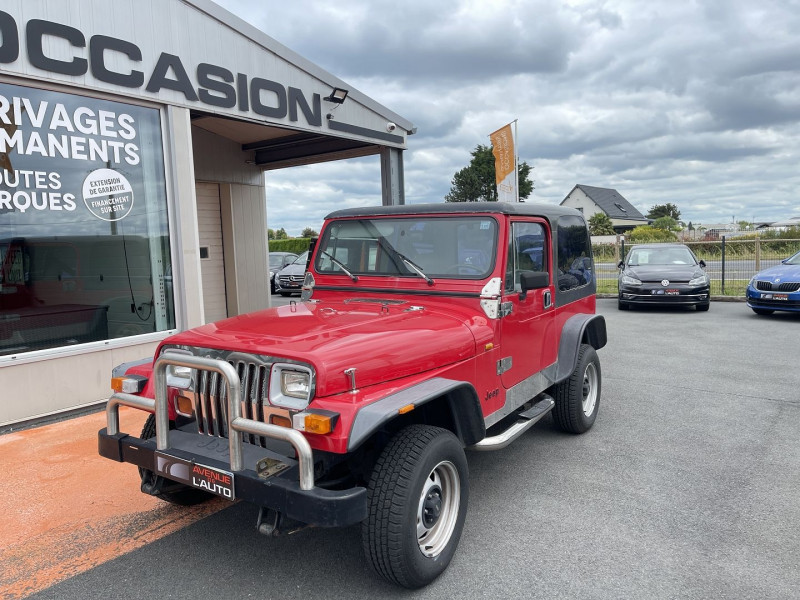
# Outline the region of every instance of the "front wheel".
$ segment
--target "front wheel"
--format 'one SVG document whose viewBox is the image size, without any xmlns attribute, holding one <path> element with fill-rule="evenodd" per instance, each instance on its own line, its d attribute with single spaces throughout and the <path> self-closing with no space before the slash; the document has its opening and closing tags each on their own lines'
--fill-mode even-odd
<svg viewBox="0 0 800 600">
<path fill-rule="evenodd" d="M 469 491 L 467 462 L 461 442 L 448 430 L 426 425 L 412 425 L 398 432 L 383 450 L 373 470 L 368 487 L 368 515 L 362 526 L 362 537 L 364 550 L 375 571 L 389 582 L 413 589 L 427 585 L 444 571 L 453 557 L 461 535 L 466 515 Z"/>
<path fill-rule="evenodd" d="M 564 431 L 571 433 L 583 433 L 592 427 L 596 418 L 599 407 L 601 392 L 601 371 L 599 359 L 595 350 L 591 345 L 581 344 L 575 369 L 567 379 L 556 385 L 554 394 L 555 404 L 553 414 L 556 424 Z"/>
<path fill-rule="evenodd" d="M 150 470 L 139 467 L 142 491 L 156 496 L 170 503 L 186 506 L 192 506 L 207 501 L 215 496 L 199 489 L 177 483 L 166 479 Z M 147 419 L 140 435 L 141 439 L 150 439 L 156 436 L 155 415 L 151 414 Z"/>
<path fill-rule="evenodd" d="M 752 310 L 758 315 L 764 316 L 771 315 L 774 311 L 775 310 L 767 309 L 753 308 Z"/>
<path fill-rule="evenodd" d="M 708 311 L 710 307 L 710 303 L 703 303 L 705 304 L 700 304 L 696 305 L 696 311 L 704 311 L 702 312 Z"/>
</svg>

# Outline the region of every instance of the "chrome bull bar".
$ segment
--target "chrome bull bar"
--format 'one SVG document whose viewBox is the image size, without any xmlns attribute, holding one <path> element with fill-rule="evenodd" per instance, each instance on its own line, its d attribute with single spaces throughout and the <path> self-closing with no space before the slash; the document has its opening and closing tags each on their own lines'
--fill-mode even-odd
<svg viewBox="0 0 800 600">
<path fill-rule="evenodd" d="M 107 405 L 107 434 L 113 435 L 119 434 L 119 405 L 155 412 L 156 444 L 158 450 L 165 451 L 169 449 L 169 425 L 166 371 L 168 366 L 173 365 L 215 372 L 223 377 L 226 387 L 227 414 L 228 422 L 230 467 L 233 472 L 244 470 L 241 433 L 248 433 L 287 442 L 295 449 L 299 463 L 299 484 L 301 490 L 310 490 L 314 488 L 313 454 L 309 443 L 302 433 L 296 430 L 265 423 L 242 417 L 240 398 L 241 383 L 238 374 L 233 366 L 222 360 L 187 355 L 167 351 L 155 361 L 153 372 L 155 391 L 155 400 L 126 393 L 118 392 L 111 396 Z"/>
</svg>

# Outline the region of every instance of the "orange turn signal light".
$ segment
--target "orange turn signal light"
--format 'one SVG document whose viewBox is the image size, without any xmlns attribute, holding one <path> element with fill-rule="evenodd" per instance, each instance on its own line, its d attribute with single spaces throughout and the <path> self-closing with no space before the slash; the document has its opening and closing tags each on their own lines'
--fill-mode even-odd
<svg viewBox="0 0 800 600">
<path fill-rule="evenodd" d="M 269 418 L 270 425 L 271 424 L 287 428 L 292 428 L 292 423 L 290 418 L 282 415 L 272 414 Z"/>
<path fill-rule="evenodd" d="M 147 382 L 147 378 L 143 376 L 135 375 L 112 377 L 111 382 L 111 387 L 114 392 L 136 394 L 141 393 Z"/>
<path fill-rule="evenodd" d="M 306 412 L 304 411 L 292 415 L 292 422 L 294 429 L 308 433 L 321 434 L 327 434 L 332 432 L 336 425 L 339 415 L 338 413 L 327 411 Z"/>
<path fill-rule="evenodd" d="M 182 395 L 176 396 L 175 403 L 176 411 L 181 415 L 189 417 L 193 416 L 193 404 L 191 399 Z"/>
<path fill-rule="evenodd" d="M 333 420 L 331 416 L 310 413 L 312 414 L 307 414 L 304 420 L 305 430 L 306 432 L 318 434 L 326 434 L 331 432 L 333 428 Z"/>
</svg>

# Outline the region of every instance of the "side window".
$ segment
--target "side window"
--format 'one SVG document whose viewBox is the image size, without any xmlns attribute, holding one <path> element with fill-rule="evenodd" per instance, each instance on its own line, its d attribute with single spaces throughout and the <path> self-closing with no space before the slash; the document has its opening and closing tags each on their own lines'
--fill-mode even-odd
<svg viewBox="0 0 800 600">
<path fill-rule="evenodd" d="M 588 230 L 584 221 L 578 216 L 560 217 L 558 224 L 558 289 L 562 291 L 574 289 L 591 283 L 593 279 L 593 269 L 591 245 Z"/>
<path fill-rule="evenodd" d="M 521 291 L 520 282 L 520 272 L 525 271 L 548 271 L 545 229 L 541 223 L 515 222 L 512 226 L 512 234 L 510 238 L 506 274 L 505 288 L 507 292 Z"/>
</svg>

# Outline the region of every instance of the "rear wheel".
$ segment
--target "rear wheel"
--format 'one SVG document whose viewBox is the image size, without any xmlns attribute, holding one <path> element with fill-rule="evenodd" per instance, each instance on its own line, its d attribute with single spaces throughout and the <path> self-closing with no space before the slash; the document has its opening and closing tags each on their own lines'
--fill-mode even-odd
<svg viewBox="0 0 800 600">
<path fill-rule="evenodd" d="M 601 372 L 599 359 L 594 348 L 586 344 L 581 344 L 575 369 L 567 379 L 556 385 L 554 396 L 555 402 L 553 413 L 556 424 L 564 431 L 571 433 L 583 433 L 592 427 L 596 418 L 600 403 L 601 389 Z"/>
<path fill-rule="evenodd" d="M 771 315 L 774 311 L 775 310 L 767 309 L 753 308 L 752 310 L 758 315 L 764 316 Z"/>
<path fill-rule="evenodd" d="M 141 479 L 142 491 L 146 493 L 152 493 L 146 490 L 158 490 L 154 495 L 170 503 L 187 506 L 201 503 L 214 497 L 213 495 L 202 490 L 179 484 L 156 474 L 152 471 L 140 467 L 139 472 Z M 145 424 L 140 435 L 141 439 L 150 439 L 156 436 L 155 415 L 151 414 Z"/>
<path fill-rule="evenodd" d="M 373 470 L 368 487 L 368 515 L 362 526 L 363 548 L 375 571 L 389 582 L 409 588 L 418 588 L 428 584 L 444 571 L 453 557 L 463 529 L 468 501 L 468 472 L 466 458 L 461 442 L 448 430 L 426 425 L 413 425 L 400 431 L 383 450 Z"/>
</svg>

